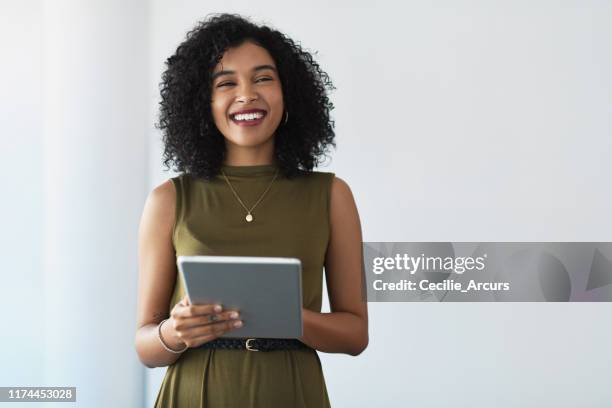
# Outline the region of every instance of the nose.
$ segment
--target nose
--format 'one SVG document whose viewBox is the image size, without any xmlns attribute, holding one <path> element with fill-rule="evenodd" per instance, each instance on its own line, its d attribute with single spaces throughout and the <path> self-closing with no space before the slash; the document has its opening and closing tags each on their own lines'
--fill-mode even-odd
<svg viewBox="0 0 612 408">
<path fill-rule="evenodd" d="M 242 96 L 238 98 L 238 101 L 245 103 L 248 103 L 252 101 L 257 100 L 257 97 L 255 96 Z"/>
<path fill-rule="evenodd" d="M 240 87 L 238 91 L 238 95 L 237 100 L 245 103 L 249 103 L 251 101 L 258 99 L 258 95 L 254 92 L 253 92 L 252 88 L 249 84 L 245 84 L 245 85 Z"/>
</svg>

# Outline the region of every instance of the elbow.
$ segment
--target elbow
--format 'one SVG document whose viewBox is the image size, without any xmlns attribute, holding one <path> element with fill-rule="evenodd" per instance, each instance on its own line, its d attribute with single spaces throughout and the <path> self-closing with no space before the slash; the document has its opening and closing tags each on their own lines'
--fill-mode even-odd
<svg viewBox="0 0 612 408">
<path fill-rule="evenodd" d="M 354 340 L 352 349 L 347 353 L 352 356 L 357 356 L 361 354 L 367 347 L 369 343 L 369 334 L 367 318 L 363 319 L 359 328 L 357 332 L 356 338 Z"/>
<path fill-rule="evenodd" d="M 152 368 L 149 363 L 145 360 L 140 352 L 137 343 L 135 346 L 135 350 L 139 360 L 141 363 L 142 364 L 148 368 Z"/>
<path fill-rule="evenodd" d="M 152 364 L 139 353 L 137 348 L 137 350 L 136 351 L 139 359 L 142 364 L 148 368 L 156 368 L 157 366 L 153 364 Z"/>
<path fill-rule="evenodd" d="M 151 364 L 148 360 L 144 359 L 139 353 L 138 355 L 139 359 L 142 364 L 146 367 L 152 369 L 150 368 L 155 368 L 155 365 Z"/>
<path fill-rule="evenodd" d="M 134 347 L 134 348 L 139 360 L 142 364 L 148 368 L 156 368 L 156 366 L 152 364 L 144 357 L 140 346 L 139 348 L 138 333 L 135 338 Z"/>
<path fill-rule="evenodd" d="M 367 333 L 366 334 L 359 342 L 348 354 L 352 356 L 357 356 L 361 354 L 367 347 L 369 343 L 369 339 Z"/>
<path fill-rule="evenodd" d="M 146 361 L 144 360 L 139 356 L 139 359 L 142 364 L 146 367 L 151 369 L 156 367 L 154 365 L 150 364 Z"/>
</svg>

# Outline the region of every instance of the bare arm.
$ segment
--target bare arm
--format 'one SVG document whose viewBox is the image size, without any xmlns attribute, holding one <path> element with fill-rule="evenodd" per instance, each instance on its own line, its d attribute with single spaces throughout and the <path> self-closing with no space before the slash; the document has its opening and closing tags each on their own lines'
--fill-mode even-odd
<svg viewBox="0 0 612 408">
<path fill-rule="evenodd" d="M 320 313 L 303 309 L 304 335 L 300 340 L 314 349 L 331 353 L 344 353 L 356 356 L 366 348 L 368 343 L 368 324 L 367 303 L 362 297 L 362 237 L 359 216 L 350 187 L 341 179 L 336 177 L 332 184 L 330 204 L 330 212 L 331 234 L 325 260 L 326 280 L 330 302 L 331 313 Z"/>
<path fill-rule="evenodd" d="M 174 184 L 168 180 L 153 190 L 147 199 L 140 223 L 138 252 L 139 260 L 139 283 L 137 329 L 135 337 L 135 348 L 142 363 L 151 368 L 170 365 L 177 361 L 181 354 L 172 353 L 164 349 L 158 337 L 158 325 L 163 319 L 169 318 L 162 326 L 162 337 L 167 346 L 176 351 L 197 347 L 206 342 L 211 341 L 242 325 L 239 312 L 235 313 L 231 310 L 215 310 L 215 305 L 211 304 L 192 305 L 186 296 L 174 305 L 170 314 L 168 310 L 177 277 L 176 256 L 172 241 L 175 220 L 176 194 Z M 218 318 L 214 321 L 209 318 L 214 314 Z"/>
<path fill-rule="evenodd" d="M 163 319 L 168 317 L 168 308 L 177 275 L 176 264 L 176 257 L 172 242 L 172 235 L 175 219 L 175 189 L 172 181 L 168 180 L 151 191 L 146 201 L 140 223 L 138 249 L 139 270 L 138 297 L 137 328 L 135 339 L 135 347 L 141 361 L 148 367 L 166 366 L 175 362 L 181 355 L 168 352 L 163 348 L 159 341 L 157 331 L 157 324 Z M 168 346 L 176 351 L 185 347 L 167 322 L 162 325 L 162 336 Z"/>
</svg>

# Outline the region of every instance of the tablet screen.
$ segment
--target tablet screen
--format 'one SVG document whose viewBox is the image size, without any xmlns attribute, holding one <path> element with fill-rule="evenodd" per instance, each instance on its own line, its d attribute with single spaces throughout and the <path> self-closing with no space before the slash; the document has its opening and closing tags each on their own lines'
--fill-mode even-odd
<svg viewBox="0 0 612 408">
<path fill-rule="evenodd" d="M 244 325 L 226 333 L 220 337 L 298 338 L 302 336 L 302 298 L 301 261 L 296 258 L 213 256 L 179 256 L 176 261 L 189 299 L 192 304 L 221 304 L 225 310 L 238 310 Z"/>
</svg>

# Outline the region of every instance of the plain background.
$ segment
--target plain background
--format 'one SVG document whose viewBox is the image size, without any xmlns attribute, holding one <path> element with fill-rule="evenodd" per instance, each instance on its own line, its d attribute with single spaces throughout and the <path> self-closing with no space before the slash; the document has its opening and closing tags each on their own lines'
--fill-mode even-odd
<svg viewBox="0 0 612 408">
<path fill-rule="evenodd" d="M 612 192 L 609 187 L 612 146 L 612 5 L 605 1 L 444 1 L 299 3 L 226 1 L 223 10 L 198 1 L 39 1 L 3 1 L 0 14 L 2 159 L 2 281 L 0 297 L 5 315 L 0 343 L 0 386 L 37 385 L 77 385 L 80 406 L 152 406 L 165 368 L 150 370 L 140 364 L 133 348 L 137 280 L 136 233 L 144 199 L 151 189 L 174 174 L 162 171 L 160 135 L 153 127 L 159 95 L 158 85 L 164 62 L 196 22 L 212 12 L 237 12 L 279 29 L 313 52 L 338 89 L 332 93 L 338 147 L 324 171 L 332 171 L 349 183 L 359 207 L 365 241 L 610 241 Z M 606 407 L 612 405 L 611 305 L 535 303 L 370 303 L 370 345 L 359 357 L 320 353 L 332 407 Z"/>
</svg>

